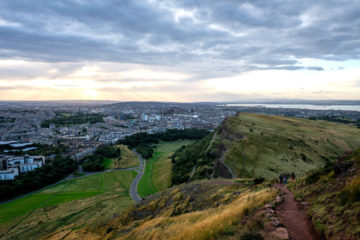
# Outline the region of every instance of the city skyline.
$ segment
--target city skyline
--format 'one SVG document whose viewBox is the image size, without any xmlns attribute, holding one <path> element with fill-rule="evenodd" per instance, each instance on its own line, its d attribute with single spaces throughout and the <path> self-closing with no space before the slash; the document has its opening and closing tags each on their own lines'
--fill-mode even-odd
<svg viewBox="0 0 360 240">
<path fill-rule="evenodd" d="M 213 102 L 264 99 L 353 100 L 360 97 L 360 7 L 356 1 L 274 1 L 183 1 L 148 1 L 50 1 L 1 1 L 0 6 L 0 100 L 105 100 L 126 101 Z"/>
</svg>

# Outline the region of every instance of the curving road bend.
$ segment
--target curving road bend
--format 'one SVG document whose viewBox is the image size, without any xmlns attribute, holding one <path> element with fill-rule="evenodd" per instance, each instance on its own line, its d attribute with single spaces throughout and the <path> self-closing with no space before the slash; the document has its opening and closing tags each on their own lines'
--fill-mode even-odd
<svg viewBox="0 0 360 240">
<path fill-rule="evenodd" d="M 130 186 L 129 193 L 131 198 L 137 203 L 141 201 L 142 200 L 137 191 L 137 187 L 140 180 L 143 175 L 145 167 L 144 165 L 144 161 L 146 165 L 146 163 L 141 155 L 134 150 L 134 151 L 139 158 L 140 164 L 139 162 L 139 167 L 138 167 L 131 169 L 135 171 L 138 173 L 134 180 L 132 182 Z"/>
</svg>

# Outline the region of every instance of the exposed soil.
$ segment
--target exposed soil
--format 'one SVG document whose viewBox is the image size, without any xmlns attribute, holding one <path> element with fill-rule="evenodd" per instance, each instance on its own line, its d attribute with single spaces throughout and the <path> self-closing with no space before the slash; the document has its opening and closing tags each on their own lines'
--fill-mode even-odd
<svg viewBox="0 0 360 240">
<path fill-rule="evenodd" d="M 276 213 L 279 217 L 281 221 L 287 229 L 289 234 L 289 238 L 292 240 L 323 240 L 323 238 L 317 234 L 311 221 L 307 218 L 305 210 L 303 206 L 295 200 L 293 193 L 282 184 L 275 184 L 274 187 L 283 191 L 285 194 L 283 197 L 284 199 L 276 209 Z"/>
</svg>

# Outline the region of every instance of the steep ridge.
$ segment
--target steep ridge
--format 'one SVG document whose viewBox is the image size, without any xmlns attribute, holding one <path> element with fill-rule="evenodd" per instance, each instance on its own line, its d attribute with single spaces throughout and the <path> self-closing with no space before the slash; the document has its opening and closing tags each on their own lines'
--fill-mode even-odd
<svg viewBox="0 0 360 240">
<path fill-rule="evenodd" d="M 327 162 L 333 162 L 345 152 L 360 146 L 360 130 L 354 126 L 324 121 L 316 121 L 305 119 L 244 113 L 240 113 L 233 117 L 226 118 L 220 127 L 204 139 L 177 152 L 174 166 L 172 184 L 178 184 L 188 181 L 191 175 L 191 180 L 201 179 L 244 177 L 255 177 L 269 179 L 274 179 L 281 173 L 288 173 L 295 172 L 299 177 L 311 170 L 324 166 Z"/>
</svg>

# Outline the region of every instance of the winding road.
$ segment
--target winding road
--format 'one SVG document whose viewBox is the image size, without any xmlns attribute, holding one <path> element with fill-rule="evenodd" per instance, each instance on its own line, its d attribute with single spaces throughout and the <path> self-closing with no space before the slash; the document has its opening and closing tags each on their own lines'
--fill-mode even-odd
<svg viewBox="0 0 360 240">
<path fill-rule="evenodd" d="M 138 173 L 134 180 L 132 182 L 130 186 L 129 193 L 131 198 L 137 203 L 141 201 L 142 200 L 137 191 L 137 187 L 140 180 L 143 175 L 146 164 L 146 163 L 143 159 L 141 155 L 134 150 L 133 150 L 139 158 L 140 164 L 139 162 L 139 167 L 134 168 L 130 169 L 135 171 Z M 145 164 L 143 163 L 145 162 Z"/>
</svg>

